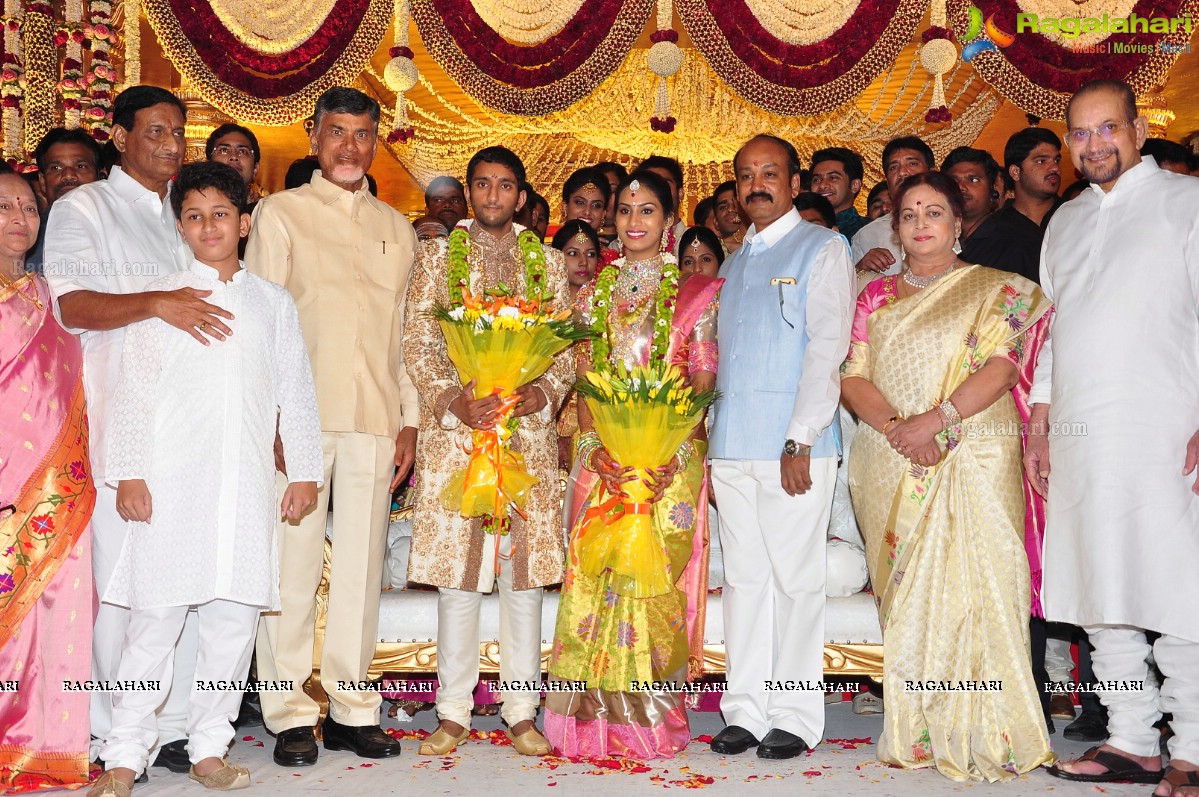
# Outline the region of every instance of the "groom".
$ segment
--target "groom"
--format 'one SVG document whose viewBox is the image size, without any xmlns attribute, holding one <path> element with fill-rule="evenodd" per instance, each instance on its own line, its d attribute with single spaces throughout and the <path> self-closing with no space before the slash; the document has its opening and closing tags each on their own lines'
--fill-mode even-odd
<svg viewBox="0 0 1199 797">
<path fill-rule="evenodd" d="M 855 297 L 855 274 L 844 236 L 801 220 L 791 202 L 800 190 L 799 158 L 791 143 L 762 134 L 743 145 L 734 160 L 738 197 L 752 223 L 742 245 L 723 265 L 724 285 L 717 332 L 721 357 L 710 445 L 712 479 L 718 506 L 726 580 L 722 599 L 727 656 L 727 690 L 720 705 L 727 725 L 711 742 L 713 752 L 733 755 L 757 745 L 760 758 L 783 759 L 798 756 L 821 739 L 825 725 L 822 691 L 766 692 L 764 682 L 779 680 L 822 680 L 826 567 L 825 542 L 835 484 L 839 443 L 836 414 L 840 391 L 839 368 L 848 348 Z"/>
<path fill-rule="evenodd" d="M 403 358 L 420 397 L 420 442 L 416 462 L 416 503 L 408 580 L 438 587 L 438 730 L 420 746 L 421 755 L 446 755 L 469 736 L 473 691 L 479 678 L 479 616 L 483 594 L 499 586 L 501 682 L 531 684 L 540 683 L 542 587 L 562 581 L 564 552 L 557 468 L 556 414 L 573 382 L 573 352 L 560 352 L 548 373 L 516 391 L 520 399 L 514 413 L 521 423 L 511 439 L 512 448 L 523 455 L 528 471 L 540 480 L 530 491 L 524 518 L 513 513 L 501 527 L 445 509 L 440 497 L 452 474 L 467 466 L 472 431 L 492 428 L 500 400 L 492 395 L 475 401 L 472 391 L 462 385 L 449 358 L 444 336 L 429 312 L 438 304 L 448 305 L 450 269 L 466 268 L 469 291 L 478 296 L 502 283 L 525 293 L 525 262 L 513 217 L 526 200 L 524 165 L 512 151 L 496 145 L 474 154 L 467 167 L 467 193 L 476 218 L 457 224 L 468 229 L 469 252 L 459 264 L 444 238 L 424 243 L 418 252 L 407 299 Z M 515 748 L 523 755 L 547 755 L 551 748 L 534 724 L 539 702 L 539 689 L 503 692 L 503 714 Z M 545 254 L 547 283 L 554 289 L 556 303 L 569 302 L 569 290 L 562 253 L 534 242 Z"/>
</svg>

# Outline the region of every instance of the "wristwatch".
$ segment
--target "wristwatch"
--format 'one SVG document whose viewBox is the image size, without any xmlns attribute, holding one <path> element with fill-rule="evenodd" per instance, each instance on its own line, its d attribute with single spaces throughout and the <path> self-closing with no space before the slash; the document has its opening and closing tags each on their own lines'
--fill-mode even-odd
<svg viewBox="0 0 1199 797">
<path fill-rule="evenodd" d="M 787 439 L 783 448 L 783 454 L 790 457 L 805 456 L 809 455 L 811 450 L 811 446 L 798 444 L 798 441 Z"/>
</svg>

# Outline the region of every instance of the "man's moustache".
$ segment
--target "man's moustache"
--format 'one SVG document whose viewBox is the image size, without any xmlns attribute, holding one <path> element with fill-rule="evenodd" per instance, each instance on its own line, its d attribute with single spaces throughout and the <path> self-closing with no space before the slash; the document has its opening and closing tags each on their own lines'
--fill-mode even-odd
<svg viewBox="0 0 1199 797">
<path fill-rule="evenodd" d="M 753 192 L 746 196 L 746 202 L 752 201 L 755 199 L 763 199 L 769 202 L 773 202 L 773 196 L 765 192 Z"/>
</svg>

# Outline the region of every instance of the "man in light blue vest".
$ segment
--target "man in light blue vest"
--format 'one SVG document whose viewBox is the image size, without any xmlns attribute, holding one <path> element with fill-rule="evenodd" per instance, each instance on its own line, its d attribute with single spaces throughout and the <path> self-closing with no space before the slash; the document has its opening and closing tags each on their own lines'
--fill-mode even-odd
<svg viewBox="0 0 1199 797">
<path fill-rule="evenodd" d="M 789 689 L 786 682 L 814 684 L 822 679 L 826 564 L 825 546 L 838 460 L 839 367 L 847 352 L 856 291 L 852 257 L 843 235 L 802 220 L 791 204 L 800 189 L 799 160 L 793 145 L 773 136 L 759 135 L 744 145 L 734 159 L 738 197 L 752 223 L 742 247 L 724 263 L 718 334 L 721 355 L 710 447 L 726 575 L 722 599 L 727 656 L 727 690 L 720 705 L 727 725 L 711 742 L 713 752 L 735 755 L 757 745 L 759 758 L 778 759 L 798 756 L 823 738 L 824 702 L 822 691 Z"/>
</svg>

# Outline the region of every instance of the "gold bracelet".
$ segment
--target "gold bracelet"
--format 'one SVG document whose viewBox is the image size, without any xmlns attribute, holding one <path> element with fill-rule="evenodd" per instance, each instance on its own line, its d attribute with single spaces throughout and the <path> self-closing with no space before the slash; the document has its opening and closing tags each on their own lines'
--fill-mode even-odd
<svg viewBox="0 0 1199 797">
<path fill-rule="evenodd" d="M 887 430 L 891 424 L 900 422 L 904 419 L 899 416 L 892 416 L 888 421 L 884 423 L 880 431 L 883 436 L 886 436 Z"/>
</svg>

